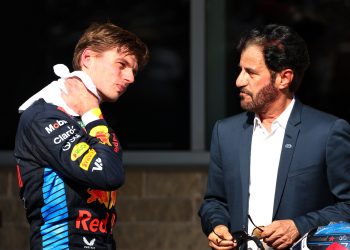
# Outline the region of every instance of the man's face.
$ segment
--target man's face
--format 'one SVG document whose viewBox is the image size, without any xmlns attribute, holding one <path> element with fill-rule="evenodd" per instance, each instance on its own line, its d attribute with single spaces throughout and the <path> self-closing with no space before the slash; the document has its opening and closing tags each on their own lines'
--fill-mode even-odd
<svg viewBox="0 0 350 250">
<path fill-rule="evenodd" d="M 241 107 L 246 110 L 257 113 L 264 112 L 268 109 L 271 104 L 278 98 L 279 94 L 279 90 L 275 86 L 275 78 L 272 78 L 270 72 L 266 66 L 262 52 L 262 47 L 255 45 L 249 45 L 246 49 L 242 51 L 240 61 L 241 72 L 240 73 L 236 80 L 236 86 L 240 89 Z"/>
<path fill-rule="evenodd" d="M 116 101 L 127 89 L 130 84 L 134 82 L 135 74 L 138 68 L 136 57 L 133 55 L 118 52 L 116 48 L 109 50 L 104 52 L 100 54 L 94 53 L 91 57 L 89 63 L 88 73 L 92 79 L 95 84 L 97 89 L 103 100 L 103 101 L 112 102 Z"/>
</svg>

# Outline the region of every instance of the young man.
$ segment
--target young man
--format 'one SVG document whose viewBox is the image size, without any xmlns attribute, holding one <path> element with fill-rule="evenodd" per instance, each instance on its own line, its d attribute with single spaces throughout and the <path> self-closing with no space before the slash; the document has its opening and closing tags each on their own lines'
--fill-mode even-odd
<svg viewBox="0 0 350 250">
<path fill-rule="evenodd" d="M 81 37 L 75 48 L 73 59 L 74 72 L 70 73 L 65 65 L 58 65 L 54 67 L 56 74 L 61 77 L 58 81 L 54 81 L 23 104 L 20 108 L 21 115 L 16 136 L 14 155 L 17 161 L 17 169 L 20 191 L 20 196 L 24 203 L 27 218 L 30 225 L 30 249 L 115 249 L 115 241 L 112 233 L 117 217 L 115 209 L 116 191 L 124 182 L 124 171 L 122 163 L 122 151 L 116 135 L 104 119 L 99 106 L 101 102 L 115 102 L 134 81 L 135 73 L 147 63 L 149 54 L 147 46 L 134 34 L 111 23 L 92 24 Z"/>
<path fill-rule="evenodd" d="M 273 24 L 254 29 L 242 38 L 238 47 L 241 54 L 239 66 L 241 70 L 235 84 L 240 89 L 241 107 L 248 111 L 219 121 L 214 126 L 211 145 L 211 160 L 209 168 L 207 188 L 199 213 L 201 218 L 203 231 L 208 237 L 210 247 L 214 249 L 236 249 L 238 245 L 231 233 L 240 230 L 247 230 L 250 234 L 256 225 L 262 229 L 261 236 L 264 243 L 269 247 L 277 249 L 284 249 L 289 247 L 310 230 L 333 221 L 349 221 L 350 217 L 350 125 L 344 120 L 304 105 L 296 98 L 295 93 L 309 64 L 309 58 L 305 42 L 297 33 L 287 26 Z M 254 248 L 254 244 L 250 241 L 247 247 Z"/>
</svg>

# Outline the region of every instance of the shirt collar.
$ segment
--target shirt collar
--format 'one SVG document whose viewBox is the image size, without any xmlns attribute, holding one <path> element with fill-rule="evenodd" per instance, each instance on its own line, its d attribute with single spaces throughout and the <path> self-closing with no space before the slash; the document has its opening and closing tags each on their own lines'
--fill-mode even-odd
<svg viewBox="0 0 350 250">
<path fill-rule="evenodd" d="M 285 110 L 281 113 L 279 117 L 272 122 L 272 129 L 276 126 L 280 126 L 284 129 L 286 128 L 289 117 L 292 111 L 293 107 L 295 103 L 295 98 L 292 99 L 292 100 Z M 262 126 L 261 123 L 261 121 L 258 115 L 256 114 L 255 114 L 253 131 L 254 130 L 255 130 L 257 126 Z"/>
</svg>

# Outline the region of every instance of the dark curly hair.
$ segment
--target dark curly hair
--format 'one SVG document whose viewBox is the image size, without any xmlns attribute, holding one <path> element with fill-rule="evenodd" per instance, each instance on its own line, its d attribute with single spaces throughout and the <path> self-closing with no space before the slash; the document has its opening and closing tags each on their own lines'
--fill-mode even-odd
<svg viewBox="0 0 350 250">
<path fill-rule="evenodd" d="M 267 25 L 252 29 L 242 37 L 238 44 L 237 48 L 240 53 L 246 48 L 251 45 L 257 45 L 262 47 L 265 63 L 273 76 L 273 72 L 279 72 L 288 68 L 293 70 L 294 76 L 291 84 L 289 88 L 290 92 L 296 92 L 302 81 L 304 74 L 310 63 L 310 60 L 306 43 L 303 38 L 299 36 L 297 32 L 290 27 L 276 24 L 269 24 Z"/>
</svg>

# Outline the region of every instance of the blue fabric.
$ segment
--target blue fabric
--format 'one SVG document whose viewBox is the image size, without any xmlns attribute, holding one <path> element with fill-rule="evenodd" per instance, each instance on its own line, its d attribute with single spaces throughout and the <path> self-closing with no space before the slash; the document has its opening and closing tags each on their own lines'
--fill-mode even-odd
<svg viewBox="0 0 350 250">
<path fill-rule="evenodd" d="M 68 212 L 64 184 L 62 180 L 53 170 L 49 168 L 45 168 L 44 175 L 44 183 L 42 189 L 43 194 L 43 198 L 45 205 L 41 209 L 42 215 L 45 225 L 41 226 L 41 230 L 43 249 L 68 249 L 68 223 L 66 219 L 68 218 Z"/>
</svg>

